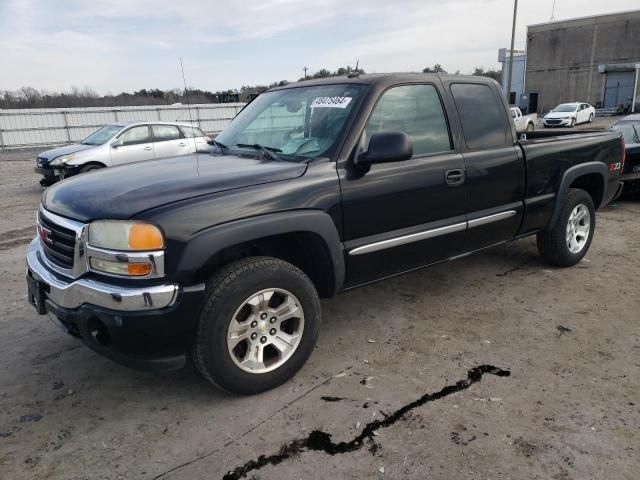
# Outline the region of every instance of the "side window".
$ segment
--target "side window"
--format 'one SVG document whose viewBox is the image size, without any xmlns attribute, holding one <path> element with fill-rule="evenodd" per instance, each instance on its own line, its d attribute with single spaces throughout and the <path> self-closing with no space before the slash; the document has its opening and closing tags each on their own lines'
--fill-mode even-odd
<svg viewBox="0 0 640 480">
<path fill-rule="evenodd" d="M 510 127 L 507 122 L 502 106 L 489 86 L 481 84 L 466 84 L 459 83 L 450 85 L 451 90 L 461 122 L 466 144 L 470 150 L 500 147 L 507 144 L 508 136 L 506 132 L 510 132 Z"/>
<path fill-rule="evenodd" d="M 156 142 L 160 142 L 180 139 L 181 135 L 180 131 L 177 126 L 167 125 L 151 125 L 152 130 L 155 143 Z"/>
<path fill-rule="evenodd" d="M 148 143 L 150 142 L 150 139 L 148 126 L 137 126 L 131 128 L 127 130 L 119 137 L 122 141 L 124 145 L 132 145 Z"/>
<path fill-rule="evenodd" d="M 437 90 L 431 85 L 406 85 L 391 88 L 382 95 L 368 121 L 365 130 L 369 138 L 374 134 L 384 132 L 404 132 L 410 137 L 413 143 L 414 155 L 422 155 L 448 151 L 452 149 L 447 123 Z"/>
<path fill-rule="evenodd" d="M 202 137 L 206 136 L 202 130 L 200 128 L 196 127 L 190 127 L 182 126 L 181 129 L 185 137 L 189 138 L 196 137 Z"/>
</svg>

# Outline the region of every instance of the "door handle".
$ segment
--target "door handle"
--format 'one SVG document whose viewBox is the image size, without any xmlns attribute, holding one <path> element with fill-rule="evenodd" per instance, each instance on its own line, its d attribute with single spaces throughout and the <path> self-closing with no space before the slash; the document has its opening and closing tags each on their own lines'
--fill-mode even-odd
<svg viewBox="0 0 640 480">
<path fill-rule="evenodd" d="M 183 146 L 183 147 L 187 145 L 186 143 L 182 142 L 177 145 L 182 146 Z"/>
<path fill-rule="evenodd" d="M 147 146 L 143 148 L 145 149 L 144 150 L 148 151 L 152 150 L 152 147 L 151 146 Z"/>
<path fill-rule="evenodd" d="M 453 169 L 445 172 L 445 180 L 447 185 L 452 186 L 457 186 L 461 185 L 465 182 L 466 178 L 466 174 L 465 170 L 461 169 Z"/>
</svg>

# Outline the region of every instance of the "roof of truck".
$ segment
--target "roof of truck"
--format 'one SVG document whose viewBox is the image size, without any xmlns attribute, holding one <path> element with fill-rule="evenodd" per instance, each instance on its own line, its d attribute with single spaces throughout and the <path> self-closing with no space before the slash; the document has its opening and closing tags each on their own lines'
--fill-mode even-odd
<svg viewBox="0 0 640 480">
<path fill-rule="evenodd" d="M 464 82 L 485 83 L 498 83 L 488 77 L 467 75 L 451 74 L 419 73 L 374 73 L 368 74 L 337 76 L 314 79 L 303 80 L 283 86 L 271 88 L 270 91 L 311 86 L 338 84 L 388 85 L 406 82 L 410 83 L 424 81 L 431 81 L 438 79 L 445 81 L 449 81 L 456 80 Z"/>
</svg>

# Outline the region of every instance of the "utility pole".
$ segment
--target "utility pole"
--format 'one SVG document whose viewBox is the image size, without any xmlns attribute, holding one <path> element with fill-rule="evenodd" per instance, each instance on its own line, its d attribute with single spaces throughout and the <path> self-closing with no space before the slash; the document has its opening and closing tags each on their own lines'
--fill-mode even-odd
<svg viewBox="0 0 640 480">
<path fill-rule="evenodd" d="M 509 55 L 509 66 L 508 79 L 507 90 L 506 94 L 507 96 L 507 100 L 510 104 L 510 97 L 512 81 L 513 58 L 514 44 L 515 33 L 517 12 L 517 8 L 518 0 L 514 0 L 514 9 L 513 18 L 511 39 L 511 43 Z"/>
<path fill-rule="evenodd" d="M 305 81 L 307 78 L 307 72 L 308 68 L 306 65 L 304 68 L 303 66 L 304 76 Z"/>
</svg>

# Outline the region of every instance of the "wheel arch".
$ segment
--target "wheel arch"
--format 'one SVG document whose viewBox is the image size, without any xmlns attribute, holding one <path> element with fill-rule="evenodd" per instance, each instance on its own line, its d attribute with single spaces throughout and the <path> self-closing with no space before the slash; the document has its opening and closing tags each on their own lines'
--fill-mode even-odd
<svg viewBox="0 0 640 480">
<path fill-rule="evenodd" d="M 101 168 L 105 168 L 108 166 L 103 162 L 95 160 L 91 160 L 89 161 L 85 161 L 77 163 L 70 163 L 67 165 L 79 168 L 88 167 L 86 166 L 94 165 L 98 166 Z"/>
<path fill-rule="evenodd" d="M 188 243 L 177 265 L 178 272 L 187 271 L 195 271 L 202 282 L 219 268 L 229 262 L 250 256 L 270 256 L 287 261 L 299 268 L 311 279 L 322 298 L 327 298 L 336 294 L 343 286 L 345 274 L 343 246 L 332 218 L 325 212 L 314 210 L 302 210 L 257 216 L 231 222 L 204 230 L 196 234 Z"/>
<path fill-rule="evenodd" d="M 576 165 L 566 170 L 561 180 L 556 198 L 556 202 L 552 216 L 548 224 L 549 226 L 554 224 L 559 216 L 562 205 L 568 194 L 570 188 L 579 188 L 584 190 L 591 196 L 596 210 L 601 207 L 603 202 L 606 197 L 606 179 L 608 175 L 608 168 L 606 164 L 602 162 L 594 161 Z"/>
</svg>

